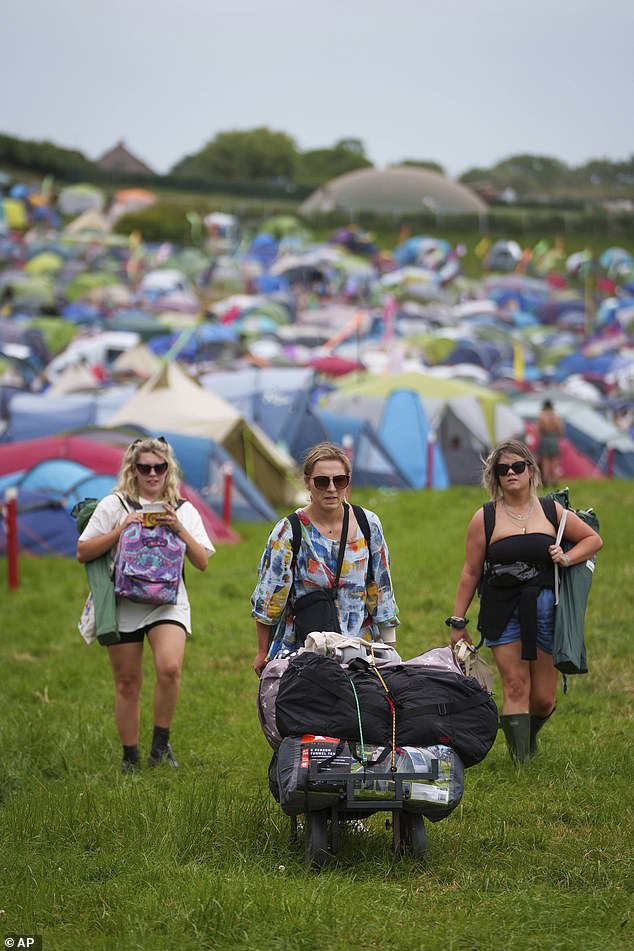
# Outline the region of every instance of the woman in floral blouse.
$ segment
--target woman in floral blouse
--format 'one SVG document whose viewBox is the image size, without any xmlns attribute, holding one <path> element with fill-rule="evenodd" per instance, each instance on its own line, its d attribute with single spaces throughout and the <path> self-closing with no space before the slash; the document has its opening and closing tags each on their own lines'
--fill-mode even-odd
<svg viewBox="0 0 634 951">
<path fill-rule="evenodd" d="M 310 503 L 298 511 L 301 527 L 301 543 L 293 572 L 292 526 L 288 518 L 281 519 L 270 534 L 258 568 L 259 580 L 251 598 L 252 614 L 256 622 L 258 649 L 253 666 L 259 677 L 268 661 L 283 649 L 292 651 L 301 645 L 296 642 L 291 611 L 283 617 L 291 589 L 294 600 L 319 588 L 332 587 L 336 572 L 347 491 L 351 478 L 351 463 L 341 448 L 331 443 L 320 443 L 308 453 L 304 467 L 304 483 L 310 497 Z M 399 622 L 390 573 L 389 554 L 378 515 L 364 509 L 370 531 L 370 550 L 352 508 L 348 506 L 349 521 L 345 552 L 335 602 L 342 634 L 391 644 L 395 643 L 395 629 Z M 369 557 L 372 570 L 368 573 Z"/>
</svg>

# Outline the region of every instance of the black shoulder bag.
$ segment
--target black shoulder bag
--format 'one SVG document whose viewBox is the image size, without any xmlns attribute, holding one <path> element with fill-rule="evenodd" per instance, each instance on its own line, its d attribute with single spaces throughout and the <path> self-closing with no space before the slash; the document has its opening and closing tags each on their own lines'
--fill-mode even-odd
<svg viewBox="0 0 634 951">
<path fill-rule="evenodd" d="M 339 580 L 346 548 L 349 519 L 349 506 L 345 503 L 336 574 L 332 587 L 328 588 L 319 588 L 314 591 L 300 597 L 292 602 L 291 609 L 294 619 L 294 628 L 297 645 L 303 645 L 306 635 L 315 631 L 329 631 L 337 633 L 341 633 L 336 605 L 336 600 Z"/>
</svg>

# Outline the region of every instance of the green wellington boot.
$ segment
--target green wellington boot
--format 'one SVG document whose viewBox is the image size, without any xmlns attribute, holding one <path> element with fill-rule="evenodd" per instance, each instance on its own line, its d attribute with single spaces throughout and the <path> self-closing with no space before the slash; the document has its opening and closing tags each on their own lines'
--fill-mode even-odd
<svg viewBox="0 0 634 951">
<path fill-rule="evenodd" d="M 519 766 L 525 765 L 530 758 L 531 730 L 531 716 L 528 712 L 523 714 L 501 715 L 500 722 L 512 760 Z"/>
<path fill-rule="evenodd" d="M 530 748 L 529 752 L 531 757 L 535 755 L 538 748 L 537 739 L 537 735 L 540 730 L 555 711 L 556 707 L 554 707 L 552 711 L 545 717 L 540 717 L 530 714 Z"/>
</svg>

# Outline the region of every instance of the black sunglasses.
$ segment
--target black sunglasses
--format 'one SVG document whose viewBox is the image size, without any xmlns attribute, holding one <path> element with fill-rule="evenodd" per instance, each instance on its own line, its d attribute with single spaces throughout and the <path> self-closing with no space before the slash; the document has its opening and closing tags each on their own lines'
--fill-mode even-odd
<svg viewBox="0 0 634 951">
<path fill-rule="evenodd" d="M 156 475 L 162 475 L 168 470 L 168 463 L 164 461 L 154 465 L 140 463 L 136 463 L 136 468 L 139 473 L 144 476 L 148 476 L 153 470 Z"/>
<path fill-rule="evenodd" d="M 516 474 L 520 474 L 526 470 L 527 462 L 523 460 L 521 461 L 517 461 L 511 464 L 498 463 L 495 467 L 496 474 L 499 476 L 506 476 L 511 469 Z"/>
<path fill-rule="evenodd" d="M 339 474 L 331 478 L 331 477 L 324 475 L 319 475 L 311 478 L 316 488 L 322 491 L 327 490 L 331 482 L 335 488 L 339 490 L 347 487 L 350 482 L 350 476 L 346 474 Z"/>
</svg>

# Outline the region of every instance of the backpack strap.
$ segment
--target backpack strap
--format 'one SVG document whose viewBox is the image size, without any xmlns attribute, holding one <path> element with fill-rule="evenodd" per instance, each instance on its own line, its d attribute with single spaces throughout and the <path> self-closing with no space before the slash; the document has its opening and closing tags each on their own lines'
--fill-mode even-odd
<svg viewBox="0 0 634 951">
<path fill-rule="evenodd" d="M 121 504 L 125 511 L 129 513 L 132 510 L 137 510 L 141 509 L 141 505 L 133 500 L 128 496 L 118 492 L 114 492 L 115 497 L 118 498 Z"/>
<path fill-rule="evenodd" d="M 295 568 L 299 551 L 301 544 L 301 525 L 299 517 L 295 511 L 286 516 L 292 527 L 292 547 L 293 555 L 291 565 L 291 570 L 294 576 Z"/>
<path fill-rule="evenodd" d="M 539 501 L 546 517 L 553 526 L 556 532 L 558 531 L 558 519 L 555 501 L 551 495 L 540 498 Z"/>
<path fill-rule="evenodd" d="M 485 533 L 485 555 L 488 549 L 495 524 L 496 514 L 495 504 L 493 501 L 489 501 L 483 504 L 483 508 Z"/>
<path fill-rule="evenodd" d="M 371 542 L 371 532 L 368 520 L 364 510 L 360 505 L 352 504 L 353 511 L 366 542 L 369 554 L 366 578 L 366 585 L 373 580 L 374 576 L 373 572 Z M 291 564 L 291 571 L 294 573 L 301 544 L 301 524 L 297 512 L 293 512 L 286 516 L 292 527 L 292 546 L 293 556 Z"/>
</svg>

